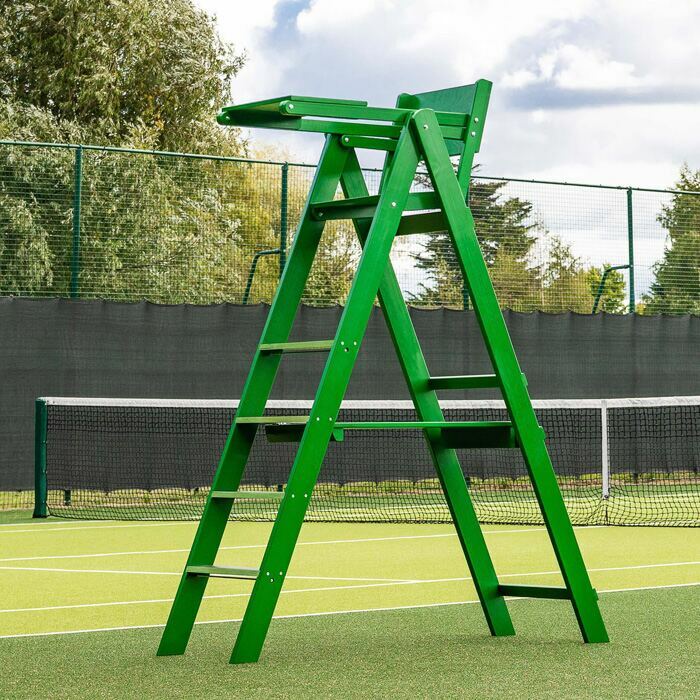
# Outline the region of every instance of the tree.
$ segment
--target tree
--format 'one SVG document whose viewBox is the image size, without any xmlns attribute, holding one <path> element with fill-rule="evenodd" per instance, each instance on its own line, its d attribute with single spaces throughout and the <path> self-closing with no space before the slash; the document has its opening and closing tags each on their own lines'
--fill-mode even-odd
<svg viewBox="0 0 700 700">
<path fill-rule="evenodd" d="M 62 121 L 74 122 L 86 130 L 89 138 L 96 143 L 142 145 L 163 150 L 208 151 L 229 143 L 228 152 L 241 151 L 232 131 L 217 130 L 212 115 L 231 98 L 231 80 L 243 64 L 243 58 L 217 36 L 214 20 L 188 0 L 110 0 L 106 3 L 89 0 L 38 0 L 5 3 L 0 21 L 3 50 L 0 60 L 0 99 L 33 106 Z"/>
<path fill-rule="evenodd" d="M 700 195 L 681 192 L 700 192 L 700 170 L 692 171 L 686 163 L 681 169 L 676 189 L 682 191 L 673 195 L 669 205 L 663 207 L 657 219 L 668 232 L 666 247 L 662 259 L 653 267 L 654 279 L 648 294 L 643 297 L 645 314 L 700 314 Z"/>
<path fill-rule="evenodd" d="M 501 192 L 506 183 L 476 180 L 472 179 L 470 190 L 470 204 L 483 254 L 491 273 L 495 288 L 503 306 L 520 310 L 530 310 L 528 300 L 537 284 L 537 271 L 529 266 L 528 262 L 533 247 L 537 241 L 536 233 L 541 227 L 532 217 L 532 204 L 516 197 L 504 197 Z M 448 233 L 438 233 L 429 237 L 420 252 L 414 254 L 417 269 L 425 270 L 429 283 L 420 285 L 419 291 L 412 296 L 415 303 L 461 307 L 463 303 L 462 277 Z M 420 183 L 429 184 L 423 177 Z"/>
<path fill-rule="evenodd" d="M 532 203 L 516 197 L 504 197 L 502 190 L 506 183 L 473 180 L 470 189 L 470 204 L 479 241 L 499 303 L 504 308 L 526 312 L 538 310 L 554 313 L 569 311 L 591 313 L 603 271 L 599 268 L 586 266 L 561 239 L 547 231 L 535 215 Z M 448 233 L 431 234 L 419 252 L 413 254 L 418 268 L 425 271 L 429 282 L 421 285 L 412 300 L 419 304 L 462 307 L 464 303 L 463 278 Z M 625 291 L 624 278 L 617 270 L 609 274 L 598 308 L 610 312 L 624 311 Z M 424 178 L 421 184 L 430 184 Z"/>
<path fill-rule="evenodd" d="M 573 254 L 571 247 L 557 237 L 550 235 L 548 248 L 545 260 L 540 269 L 541 289 L 540 293 L 541 297 L 537 308 L 550 313 L 558 313 L 569 311 L 580 313 L 591 313 L 598 291 L 604 268 L 586 267 L 581 259 Z M 622 274 L 616 270 L 609 273 L 598 306 L 599 310 L 614 313 L 624 312 L 625 306 L 625 282 Z"/>
</svg>

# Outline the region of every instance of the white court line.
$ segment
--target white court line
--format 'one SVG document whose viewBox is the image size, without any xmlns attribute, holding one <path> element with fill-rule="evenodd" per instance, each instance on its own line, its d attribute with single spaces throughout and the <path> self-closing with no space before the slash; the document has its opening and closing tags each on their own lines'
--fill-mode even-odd
<svg viewBox="0 0 700 700">
<path fill-rule="evenodd" d="M 33 527 L 40 527 L 53 526 L 57 524 L 66 525 L 70 525 L 74 524 L 77 526 L 87 524 L 96 523 L 115 522 L 110 520 L 56 520 L 44 518 L 36 518 L 38 519 L 33 519 L 31 523 L 24 522 L 20 523 L 0 523 L 0 529 L 8 527 L 17 527 L 30 525 Z"/>
<path fill-rule="evenodd" d="M 322 577 L 306 576 L 287 576 L 286 579 L 309 580 L 361 581 L 380 582 L 371 584 L 282 590 L 282 594 L 328 591 L 340 591 L 344 590 L 405 585 L 431 584 L 469 581 L 472 577 L 459 577 L 432 579 L 397 579 L 365 578 Z M 172 598 L 162 599 L 124 601 L 82 604 L 72 604 L 61 606 L 53 606 L 0 610 L 0 614 L 6 613 L 35 612 L 49 610 L 116 606 L 171 602 Z M 677 562 L 616 567 L 590 568 L 588 572 L 603 572 L 657 568 L 700 565 L 700 560 L 691 562 Z M 515 578 L 537 576 L 559 575 L 561 571 L 540 571 L 538 572 L 524 572 L 504 574 L 499 574 L 499 578 Z M 224 594 L 204 596 L 204 599 L 213 599 L 249 597 L 251 593 Z M 51 569 L 29 569 L 33 571 L 54 571 Z M 175 572 L 170 575 L 180 575 Z M 85 570 L 74 570 L 80 572 Z"/>
<path fill-rule="evenodd" d="M 190 552 L 189 548 L 157 550 L 148 550 L 72 555 L 56 555 L 27 557 L 1 558 L 0 562 L 61 559 L 100 557 L 154 554 L 179 553 Z M 455 532 L 424 535 L 410 535 L 381 537 L 297 542 L 296 547 L 303 546 L 361 543 L 387 541 L 425 539 L 457 537 Z M 536 527 L 504 530 L 483 530 L 484 535 L 516 534 L 538 532 L 545 532 L 545 527 Z M 265 548 L 267 543 L 226 546 L 219 547 L 220 551 L 225 550 L 235 550 Z M 611 526 L 597 525 L 599 526 L 581 526 L 574 528 L 590 530 L 606 528 Z M 81 528 L 68 528 L 72 530 Z M 100 529 L 98 528 L 84 528 L 88 529 Z"/>
<path fill-rule="evenodd" d="M 478 604 L 479 600 L 465 600 L 446 602 L 389 607 L 328 611 L 273 616 L 273 619 L 291 619 L 362 613 L 369 613 L 404 610 L 446 607 L 459 605 Z M 53 636 L 100 632 L 136 630 L 140 629 L 163 628 L 165 624 L 149 624 L 147 625 L 140 625 L 74 630 L 0 635 L 0 639 Z M 598 590 L 598 594 L 630 592 L 700 586 L 700 581 L 687 583 L 617 589 Z M 195 622 L 195 625 L 220 624 L 226 623 L 241 622 L 241 618 L 225 619 Z M 526 598 L 509 598 L 509 600 L 530 600 Z"/>
<path fill-rule="evenodd" d="M 45 532 L 88 530 L 111 529 L 122 529 L 139 527 L 143 528 L 148 527 L 160 527 L 178 525 L 183 525 L 196 526 L 198 521 L 185 521 L 149 522 L 142 522 L 130 524 L 98 525 L 91 527 L 84 527 L 81 520 L 81 525 L 74 527 L 48 527 L 40 525 L 29 529 L 21 530 L 10 530 L 6 531 L 0 530 L 0 535 L 24 533 L 32 533 L 36 534 L 38 530 Z M 90 522 L 105 522 L 103 521 L 87 521 Z"/>
<path fill-rule="evenodd" d="M 44 567 L 32 567 L 0 566 L 0 570 L 15 571 L 45 572 L 66 573 L 79 573 L 112 574 L 170 576 L 181 576 L 183 572 L 155 571 L 110 570 L 52 568 Z M 286 578 L 294 579 L 315 580 L 363 581 L 373 581 L 402 582 L 407 579 L 383 578 L 371 578 L 320 576 L 287 576 Z"/>
</svg>

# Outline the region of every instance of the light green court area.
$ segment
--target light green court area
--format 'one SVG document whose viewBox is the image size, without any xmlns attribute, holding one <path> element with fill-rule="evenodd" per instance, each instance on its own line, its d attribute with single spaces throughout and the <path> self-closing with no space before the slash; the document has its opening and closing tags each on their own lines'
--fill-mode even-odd
<svg viewBox="0 0 700 700">
<path fill-rule="evenodd" d="M 490 638 L 453 527 L 444 525 L 307 524 L 304 528 L 260 664 L 232 667 L 227 662 L 252 582 L 214 579 L 210 582 L 187 655 L 156 659 L 155 652 L 194 533 L 195 523 L 131 523 L 48 520 L 0 524 L 0 697 L 305 697 L 429 696 L 456 697 L 690 697 L 700 684 L 697 655 L 700 635 L 700 529 L 589 527 L 576 530 L 612 638 L 609 645 L 583 645 L 569 602 L 520 599 L 509 602 L 517 634 L 507 640 Z M 486 538 L 503 583 L 562 584 L 543 527 L 486 526 Z M 228 527 L 217 564 L 255 567 L 260 562 L 270 524 L 240 523 Z"/>
</svg>

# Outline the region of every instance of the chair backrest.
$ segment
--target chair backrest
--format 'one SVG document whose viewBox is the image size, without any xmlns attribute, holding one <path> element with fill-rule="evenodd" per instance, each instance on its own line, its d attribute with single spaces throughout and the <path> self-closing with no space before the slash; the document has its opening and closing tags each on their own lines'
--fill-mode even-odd
<svg viewBox="0 0 700 700">
<path fill-rule="evenodd" d="M 417 109 L 424 107 L 440 111 L 445 111 L 470 114 L 470 119 L 466 133 L 465 140 L 451 139 L 445 140 L 448 151 L 451 156 L 460 155 L 462 161 L 465 157 L 468 162 L 460 163 L 460 183 L 466 192 L 473 154 L 479 151 L 492 83 L 487 80 L 481 79 L 473 84 L 415 94 L 403 93 L 398 96 L 396 106 L 400 108 Z M 477 133 L 470 141 L 469 137 L 472 132 Z M 470 148 L 464 148 L 468 144 Z"/>
</svg>

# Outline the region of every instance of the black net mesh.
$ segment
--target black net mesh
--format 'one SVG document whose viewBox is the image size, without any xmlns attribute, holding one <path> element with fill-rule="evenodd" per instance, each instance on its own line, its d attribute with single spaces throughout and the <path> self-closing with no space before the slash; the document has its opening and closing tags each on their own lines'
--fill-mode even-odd
<svg viewBox="0 0 700 700">
<path fill-rule="evenodd" d="M 150 402 L 132 405 L 85 405 L 48 402 L 46 465 L 49 513 L 63 517 L 98 519 L 179 520 L 199 518 L 235 411 L 234 404 Z M 700 402 L 684 398 L 671 405 L 644 406 L 644 400 L 612 401 L 607 408 L 608 479 L 603 479 L 604 443 L 600 401 L 535 402 L 536 413 L 546 432 L 549 451 L 570 516 L 575 524 L 700 525 Z M 422 434 L 419 430 L 348 430 L 344 442 L 330 444 L 306 518 L 310 521 L 402 522 L 449 522 L 450 517 Z M 504 449 L 457 450 L 480 521 L 494 523 L 542 523 L 542 519 L 520 451 Z M 293 443 L 270 443 L 259 429 L 242 484 L 241 489 L 283 491 L 298 446 Z M 417 420 L 412 407 L 404 402 L 346 402 L 338 420 L 351 421 Z M 444 410 L 447 420 L 507 420 L 507 414 L 498 402 L 445 402 Z M 277 501 L 239 499 L 234 505 L 232 518 L 239 520 L 274 520 Z M 276 415 L 304 414 L 299 405 L 279 407 L 270 410 Z"/>
</svg>

